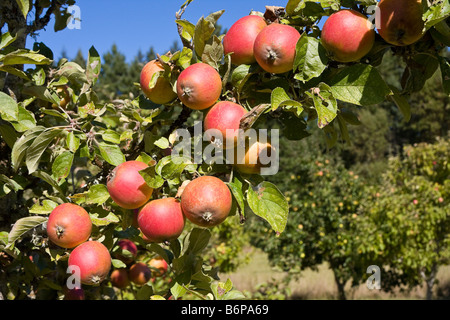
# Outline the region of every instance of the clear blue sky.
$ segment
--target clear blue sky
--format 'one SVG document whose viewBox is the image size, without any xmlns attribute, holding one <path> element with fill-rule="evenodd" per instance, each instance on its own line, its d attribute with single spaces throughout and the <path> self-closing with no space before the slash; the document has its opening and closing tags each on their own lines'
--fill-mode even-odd
<svg viewBox="0 0 450 320">
<path fill-rule="evenodd" d="M 44 43 L 53 50 L 56 59 L 60 58 L 63 50 L 65 50 L 69 58 L 74 58 L 80 48 L 86 58 L 89 49 L 93 44 L 101 56 L 110 49 L 114 42 L 118 47 L 119 51 L 126 56 L 128 62 L 134 58 L 139 49 L 145 54 L 152 45 L 157 53 L 164 54 L 178 37 L 174 14 L 180 9 L 185 0 L 123 0 L 119 1 L 93 0 L 76 0 L 76 4 L 80 7 L 81 15 L 81 29 L 67 29 L 55 33 L 53 29 L 54 19 L 50 22 L 45 31 L 41 30 L 36 40 Z M 182 18 L 196 24 L 200 17 L 222 9 L 226 10 L 217 23 L 228 29 L 238 18 L 249 14 L 251 10 L 265 12 L 265 5 L 285 6 L 288 0 L 224 0 L 220 1 L 208 0 L 194 0 L 188 7 Z M 29 37 L 26 47 L 31 48 L 35 40 Z"/>
</svg>

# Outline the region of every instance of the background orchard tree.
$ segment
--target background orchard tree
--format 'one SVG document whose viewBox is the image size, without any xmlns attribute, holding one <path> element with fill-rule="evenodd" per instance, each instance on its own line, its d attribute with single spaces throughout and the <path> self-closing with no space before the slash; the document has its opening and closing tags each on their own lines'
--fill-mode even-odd
<svg viewBox="0 0 450 320">
<path fill-rule="evenodd" d="M 439 69 L 444 90 L 448 94 L 449 59 L 441 52 L 447 47 L 446 19 L 450 16 L 448 2 L 423 3 L 423 24 L 426 32 L 418 41 L 408 46 L 393 45 L 376 35 L 373 48 L 361 59 L 343 63 L 334 60 L 321 43 L 319 20 L 343 9 L 351 9 L 367 16 L 369 7 L 374 1 L 334 1 L 320 2 L 291 0 L 282 8 L 268 6 L 264 12 L 251 12 L 264 18 L 271 29 L 279 28 L 299 35 L 299 41 L 290 41 L 292 61 L 283 61 L 283 69 L 269 68 L 263 63 L 233 65 L 230 53 L 225 54 L 222 42 L 224 35 L 217 24 L 224 10 L 200 17 L 195 24 L 181 18 L 192 0 L 186 1 L 175 15 L 176 23 L 183 46 L 155 56 L 164 69 L 152 76 L 148 89 L 152 89 L 159 79 L 169 82 L 178 96 L 164 104 L 153 103 L 143 93 L 147 88 L 131 89 L 131 83 L 139 88 L 135 66 L 130 72 L 116 48 L 102 59 L 93 45 L 81 65 L 64 57 L 57 61 L 52 51 L 45 44 L 36 42 L 32 50 L 25 48 L 25 39 L 47 25 L 52 14 L 56 17 L 55 31 L 63 29 L 70 15 L 65 9 L 75 1 L 36 1 L 16 0 L 0 4 L 1 14 L 0 68 L 3 76 L 0 96 L 1 172 L 1 207 L 9 214 L 1 216 L 0 243 L 0 296 L 9 299 L 54 299 L 72 296 L 66 290 L 67 270 L 73 250 L 60 247 L 50 241 L 45 232 L 49 214 L 59 205 L 68 202 L 80 205 L 89 213 L 93 225 L 89 241 L 101 242 L 112 254 L 111 271 L 122 269 L 139 271 L 125 290 L 117 290 L 107 275 L 98 286 L 83 284 L 82 296 L 88 299 L 115 299 L 119 297 L 139 299 L 187 298 L 206 299 L 244 299 L 244 295 L 235 289 L 231 281 L 221 281 L 217 274 L 221 267 L 208 255 L 223 249 L 220 245 L 207 251 L 211 239 L 231 237 L 221 232 L 222 225 L 204 229 L 189 220 L 176 240 L 148 243 L 136 221 L 134 208 L 125 209 L 112 199 L 107 183 L 113 169 L 128 161 L 140 161 L 149 166 L 138 172 L 152 190 L 152 200 L 179 197 L 186 182 L 208 175 L 222 180 L 228 187 L 232 196 L 227 223 L 234 221 L 235 234 L 241 234 L 245 220 L 262 219 L 267 230 L 271 230 L 273 249 L 284 236 L 304 237 L 311 249 L 300 268 L 326 260 L 332 264 L 340 284 L 355 276 L 359 261 L 352 255 L 355 227 L 353 217 L 361 191 L 352 175 L 346 174 L 341 166 L 331 167 L 320 176 L 317 159 L 305 164 L 307 172 L 312 172 L 310 188 L 314 189 L 314 183 L 323 183 L 324 189 L 316 192 L 324 204 L 323 219 L 313 219 L 314 210 L 304 215 L 289 214 L 289 203 L 274 179 L 238 171 L 232 164 L 196 163 L 185 155 L 175 158 L 166 153 L 177 145 L 175 130 L 181 128 L 192 130 L 194 121 L 204 119 L 205 111 L 190 108 L 177 90 L 178 79 L 183 72 L 201 62 L 216 75 L 217 96 L 204 107 L 209 108 L 218 100 L 227 100 L 241 105 L 247 112 L 240 122 L 241 129 L 266 128 L 275 123 L 284 138 L 294 142 L 322 134 L 328 148 L 335 146 L 339 139 L 350 141 L 348 126 L 358 122 L 348 104 L 365 107 L 392 99 L 405 119 L 410 117 L 409 95 L 422 89 L 428 79 Z M 387 83 L 377 68 L 388 51 L 403 59 L 405 64 L 399 87 Z M 145 282 L 152 274 L 146 265 L 158 256 L 168 264 L 167 277 Z M 133 241 L 138 249 L 136 256 L 117 245 L 124 239 Z M 269 56 L 264 57 L 266 64 L 279 60 L 279 48 L 271 47 Z M 297 232 L 302 219 L 311 234 L 285 232 L 292 229 L 291 217 Z M 116 257 L 117 252 L 134 259 L 129 264 Z M 127 70 L 125 78 L 116 77 L 118 67 Z M 124 86 L 108 83 L 108 79 L 116 82 L 123 81 Z M 203 150 L 210 141 L 201 141 Z M 112 68 L 102 68 L 105 60 Z M 258 235 L 262 238 L 268 237 L 265 232 Z M 24 71 L 24 64 L 33 66 Z"/>
<path fill-rule="evenodd" d="M 450 222 L 448 198 L 449 182 L 449 146 L 448 139 L 439 139 L 433 144 L 423 143 L 405 147 L 402 157 L 390 158 L 388 171 L 383 175 L 383 181 L 379 186 L 372 188 L 370 195 L 373 199 L 360 211 L 365 212 L 365 218 L 371 222 L 365 225 L 371 229 L 364 229 L 366 234 L 375 234 L 379 235 L 375 240 L 381 249 L 377 252 L 372 252 L 374 261 L 379 261 L 379 266 L 384 268 L 382 272 L 383 276 L 382 286 L 384 290 L 391 290 L 396 287 L 404 285 L 410 289 L 425 282 L 426 286 L 426 298 L 431 300 L 439 266 L 449 264 L 449 234 Z M 366 246 L 371 240 L 367 238 L 361 244 L 359 250 L 370 251 L 370 246 Z"/>
</svg>

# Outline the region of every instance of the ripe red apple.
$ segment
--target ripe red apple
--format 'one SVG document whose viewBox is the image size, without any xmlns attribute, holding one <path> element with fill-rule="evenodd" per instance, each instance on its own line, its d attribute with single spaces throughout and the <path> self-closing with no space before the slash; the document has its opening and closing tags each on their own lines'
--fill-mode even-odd
<svg viewBox="0 0 450 320">
<path fill-rule="evenodd" d="M 141 88 L 146 97 L 153 102 L 157 104 L 165 104 L 170 102 L 174 100 L 177 96 L 175 92 L 173 91 L 171 83 L 165 78 L 161 76 L 157 79 L 156 83 L 153 88 L 149 89 L 149 85 L 154 74 L 161 71 L 164 71 L 164 68 L 161 63 L 157 60 L 152 60 L 145 65 L 142 70 L 140 76 L 140 82 Z"/>
<path fill-rule="evenodd" d="M 379 13 L 376 23 L 378 32 L 385 41 L 396 46 L 404 46 L 412 44 L 419 40 L 424 35 L 424 22 L 422 19 L 423 12 L 421 0 L 382 0 L 377 4 Z"/>
<path fill-rule="evenodd" d="M 237 20 L 229 29 L 223 39 L 224 54 L 231 53 L 231 62 L 236 65 L 247 64 L 251 64 L 256 62 L 253 51 L 254 42 L 257 36 L 262 29 L 268 25 L 262 17 L 255 15 L 248 15 Z"/>
<path fill-rule="evenodd" d="M 107 180 L 107 188 L 111 197 L 116 204 L 125 209 L 135 209 L 140 207 L 146 203 L 151 197 L 153 190 L 152 188 L 148 186 L 144 179 L 138 172 L 148 167 L 148 165 L 140 161 L 126 161 L 113 169 Z"/>
<path fill-rule="evenodd" d="M 151 278 L 152 275 L 151 270 L 148 265 L 142 262 L 137 262 L 130 267 L 129 274 L 129 280 L 138 285 L 143 285 L 148 282 Z"/>
<path fill-rule="evenodd" d="M 287 25 L 276 23 L 272 23 L 261 30 L 254 42 L 254 54 L 257 62 L 265 71 L 276 74 L 284 73 L 293 69 L 296 45 L 301 35 L 294 27 Z"/>
<path fill-rule="evenodd" d="M 141 210 L 138 216 L 138 220 L 139 228 L 149 241 L 154 242 L 164 242 L 164 241 L 178 238 L 181 234 L 185 225 L 185 218 L 181 209 L 179 201 L 172 197 L 154 200 L 153 200 L 146 204 Z"/>
<path fill-rule="evenodd" d="M 87 241 L 78 246 L 70 253 L 68 261 L 68 266 L 78 266 L 80 273 L 80 280 L 82 284 L 91 285 L 98 285 L 107 277 L 111 267 L 111 257 L 107 248 L 101 243 L 97 241 Z"/>
<path fill-rule="evenodd" d="M 89 214 L 85 209 L 78 205 L 70 203 L 64 203 L 59 205 L 50 213 L 47 225 L 47 234 L 50 240 L 57 245 L 64 248 L 73 248 L 86 241 L 87 241 L 91 233 L 92 227 L 92 223 Z"/>
<path fill-rule="evenodd" d="M 119 268 L 121 269 L 116 269 L 112 271 L 110 276 L 111 284 L 116 287 L 120 289 L 124 289 L 128 286 L 130 282 L 128 274 L 128 270 L 124 268 Z"/>
<path fill-rule="evenodd" d="M 211 107 L 220 97 L 222 89 L 222 84 L 220 75 L 214 68 L 207 64 L 203 63 L 196 63 L 191 65 L 181 72 L 177 80 L 177 94 L 182 103 L 188 107 L 195 110 L 202 110 Z"/>
<path fill-rule="evenodd" d="M 232 198 L 230 190 L 224 182 L 217 177 L 209 176 L 201 176 L 191 181 L 185 188 L 181 196 L 181 207 L 185 216 L 193 223 L 202 227 L 213 227 L 223 222 L 228 216 L 230 212 L 232 204 Z"/>
<path fill-rule="evenodd" d="M 366 16 L 354 10 L 342 10 L 333 14 L 325 21 L 321 35 L 321 43 L 328 52 L 333 60 L 340 62 L 351 62 L 360 60 L 363 57 L 372 49 L 375 38 L 375 32 Z"/>
<path fill-rule="evenodd" d="M 241 118 L 248 112 L 241 105 L 228 101 L 221 101 L 216 104 L 210 109 L 208 111 L 204 119 L 204 127 L 206 136 L 213 142 L 216 138 L 213 136 L 214 132 L 220 133 L 223 139 L 221 144 L 225 148 L 231 148 L 236 145 L 239 127 Z M 234 134 L 227 134 L 227 130 L 234 130 Z M 208 130 L 214 130 L 209 132 Z"/>
<path fill-rule="evenodd" d="M 118 241 L 117 246 L 118 244 L 119 249 L 115 254 L 114 256 L 126 264 L 131 264 L 129 263 L 133 262 L 137 255 L 138 248 L 134 242 L 128 239 L 122 239 Z M 131 255 L 127 255 L 123 253 L 123 250 L 127 250 Z"/>
<path fill-rule="evenodd" d="M 262 168 L 267 167 L 271 165 L 270 163 L 264 165 L 261 161 L 261 157 L 263 153 L 269 157 L 275 150 L 268 141 L 264 143 L 259 141 L 255 139 L 250 139 L 245 146 L 245 156 L 242 151 L 242 154 L 238 153 L 237 148 L 235 151 L 235 161 L 234 166 L 239 172 L 247 174 L 260 174 Z"/>
<path fill-rule="evenodd" d="M 156 257 L 158 258 L 154 258 L 149 261 L 149 265 L 152 269 L 157 270 L 153 273 L 155 273 L 155 276 L 161 276 L 167 272 L 168 266 L 167 262 L 162 258 L 160 257 Z"/>
</svg>

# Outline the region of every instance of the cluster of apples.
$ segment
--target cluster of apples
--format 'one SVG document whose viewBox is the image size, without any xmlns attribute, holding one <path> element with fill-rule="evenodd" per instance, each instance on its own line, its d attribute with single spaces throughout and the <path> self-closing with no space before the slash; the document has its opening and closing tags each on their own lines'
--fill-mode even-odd
<svg viewBox="0 0 450 320">
<path fill-rule="evenodd" d="M 151 200 L 153 189 L 149 187 L 139 172 L 149 166 L 142 161 L 130 160 L 121 164 L 114 168 L 108 178 L 107 188 L 112 199 L 117 205 L 125 209 L 131 209 L 136 211 L 136 218 L 137 226 L 142 233 L 142 237 L 145 241 L 160 243 L 178 238 L 184 230 L 186 218 L 196 225 L 207 228 L 215 226 L 223 222 L 228 216 L 231 210 L 232 202 L 232 195 L 226 184 L 217 177 L 209 176 L 201 176 L 183 185 L 181 195 L 177 197 L 169 197 Z"/>
<path fill-rule="evenodd" d="M 136 260 L 138 252 L 138 248 L 134 242 L 128 239 L 121 239 L 117 244 L 118 249 L 114 254 L 115 257 L 123 262 L 127 267 L 123 268 L 119 268 L 112 271 L 110 276 L 111 284 L 120 289 L 126 288 L 131 282 L 137 285 L 143 285 L 150 281 L 154 282 L 158 276 L 159 277 L 164 276 L 168 269 L 168 265 L 166 261 L 159 256 L 154 258 L 150 259 L 148 263 Z"/>
<path fill-rule="evenodd" d="M 339 62 L 354 62 L 359 60 L 370 52 L 375 42 L 375 30 L 372 24 L 366 16 L 354 10 L 349 9 L 336 12 L 329 17 L 324 24 L 321 35 L 321 40 L 322 44 L 329 53 L 332 59 Z M 422 5 L 420 0 L 381 0 L 378 4 L 375 19 L 378 33 L 386 42 L 395 46 L 404 46 L 412 44 L 418 41 L 423 35 L 424 24 L 422 18 Z"/>
<path fill-rule="evenodd" d="M 64 203 L 59 205 L 50 213 L 46 229 L 49 240 L 60 247 L 68 249 L 73 249 L 70 253 L 68 261 L 69 268 L 75 266 L 78 268 L 80 279 L 80 283 L 88 285 L 97 285 L 107 278 L 111 267 L 111 256 L 109 250 L 101 242 L 95 241 L 88 241 L 90 237 L 92 229 L 92 222 L 88 213 L 84 208 L 76 204 L 70 203 Z M 72 295 L 76 292 L 81 295 L 83 288 L 75 288 L 73 292 L 69 292 L 68 296 Z"/>
</svg>

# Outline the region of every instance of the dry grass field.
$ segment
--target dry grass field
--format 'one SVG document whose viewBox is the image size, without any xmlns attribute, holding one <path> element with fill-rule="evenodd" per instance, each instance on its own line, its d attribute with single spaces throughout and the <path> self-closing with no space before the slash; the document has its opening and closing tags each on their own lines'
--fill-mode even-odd
<svg viewBox="0 0 450 320">
<path fill-rule="evenodd" d="M 290 299 L 306 299 L 310 300 L 319 299 L 336 299 L 337 295 L 337 291 L 334 279 L 333 273 L 326 264 L 319 266 L 318 271 L 306 270 L 302 273 L 300 279 L 289 284 L 289 288 L 291 293 Z M 253 292 L 258 285 L 274 280 L 281 280 L 285 275 L 280 271 L 272 270 L 264 253 L 258 250 L 254 250 L 249 263 L 240 267 L 235 273 L 221 275 L 222 279 L 230 278 L 237 289 L 242 291 Z M 408 293 L 403 293 L 399 291 L 394 294 L 390 294 L 379 290 L 369 290 L 364 284 L 352 289 L 349 284 L 346 290 L 348 299 L 425 299 L 425 286 L 419 287 Z M 450 299 L 450 266 L 440 267 L 437 278 L 439 282 L 434 289 L 434 299 Z"/>
</svg>

